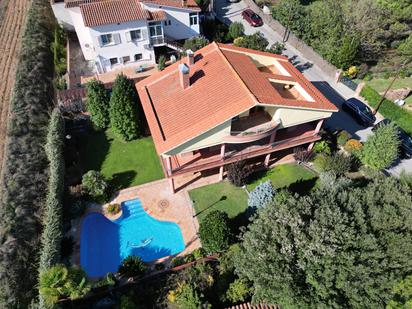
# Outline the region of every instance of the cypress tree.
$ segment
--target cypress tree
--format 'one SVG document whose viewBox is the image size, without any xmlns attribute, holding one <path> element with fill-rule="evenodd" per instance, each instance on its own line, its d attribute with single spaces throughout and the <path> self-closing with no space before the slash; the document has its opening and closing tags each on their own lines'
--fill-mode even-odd
<svg viewBox="0 0 412 309">
<path fill-rule="evenodd" d="M 93 79 L 87 83 L 87 109 L 91 115 L 91 119 L 94 125 L 98 128 L 104 129 L 108 127 L 110 123 L 109 114 L 109 103 L 110 99 L 107 91 L 104 86 L 103 82 Z"/>
<path fill-rule="evenodd" d="M 119 74 L 116 79 L 113 86 L 112 95 L 110 99 L 110 106 L 109 110 L 110 118 L 110 122 L 113 132 L 117 134 L 125 140 L 127 141 L 135 139 L 139 136 L 139 129 L 137 111 L 137 95 L 131 80 L 129 80 L 124 74 Z"/>
</svg>

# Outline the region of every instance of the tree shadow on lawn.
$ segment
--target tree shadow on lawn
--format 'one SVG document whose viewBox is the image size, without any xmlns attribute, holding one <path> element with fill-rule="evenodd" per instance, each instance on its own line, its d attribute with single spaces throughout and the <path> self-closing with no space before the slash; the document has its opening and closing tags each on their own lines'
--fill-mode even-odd
<svg viewBox="0 0 412 309">
<path fill-rule="evenodd" d="M 129 187 L 137 175 L 137 171 L 129 170 L 131 171 L 127 171 L 113 174 L 112 178 L 110 180 L 110 185 L 113 192 Z"/>
</svg>

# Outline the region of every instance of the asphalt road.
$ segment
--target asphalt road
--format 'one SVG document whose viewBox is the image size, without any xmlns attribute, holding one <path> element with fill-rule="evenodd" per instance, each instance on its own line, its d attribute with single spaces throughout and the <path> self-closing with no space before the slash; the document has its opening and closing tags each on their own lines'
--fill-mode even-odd
<svg viewBox="0 0 412 309">
<path fill-rule="evenodd" d="M 343 101 L 355 95 L 353 91 L 341 83 L 335 83 L 333 77 L 323 72 L 321 68 L 313 64 L 307 59 L 303 57 L 301 53 L 286 42 L 286 49 L 283 53 L 305 76 L 309 80 L 332 102 L 339 108 L 339 112 L 335 113 L 325 124 L 329 128 L 346 130 L 355 138 L 364 141 L 372 133 L 371 127 L 367 128 L 363 127 L 358 124 L 346 113 L 341 110 L 341 105 Z M 253 34 L 258 31 L 262 33 L 269 42 L 269 46 L 276 42 L 282 42 L 283 33 L 279 33 L 275 31 L 266 24 L 260 27 L 251 27 L 241 16 L 242 11 L 248 7 L 246 3 L 242 1 L 235 3 L 230 3 L 226 0 L 215 0 L 215 11 L 218 18 L 227 24 L 234 22 L 241 22 L 244 26 L 246 35 Z M 388 172 L 395 175 L 399 175 L 402 170 L 412 173 L 412 159 L 395 162 L 394 166 L 387 170 Z"/>
</svg>

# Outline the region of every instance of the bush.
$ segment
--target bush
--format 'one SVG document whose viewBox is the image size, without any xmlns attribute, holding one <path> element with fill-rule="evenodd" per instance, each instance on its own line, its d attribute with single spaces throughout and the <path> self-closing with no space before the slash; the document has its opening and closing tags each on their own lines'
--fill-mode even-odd
<svg viewBox="0 0 412 309">
<path fill-rule="evenodd" d="M 247 48 L 262 51 L 266 51 L 267 45 L 268 47 L 268 42 L 261 32 L 257 32 L 252 35 L 246 35 L 242 37 L 238 38 L 233 42 L 235 46 Z"/>
<path fill-rule="evenodd" d="M 395 126 L 392 124 L 378 127 L 374 133 L 374 134 L 369 136 L 364 144 L 364 145 L 360 154 L 360 159 L 362 163 L 368 166 L 373 169 L 378 170 L 384 169 L 388 167 L 397 159 L 398 155 L 398 150 L 400 142 Z"/>
<path fill-rule="evenodd" d="M 128 277 L 134 277 L 139 276 L 145 273 L 146 269 L 146 267 L 139 256 L 129 256 L 123 260 L 119 266 L 118 272 L 122 275 Z"/>
<path fill-rule="evenodd" d="M 4 153 L 0 193 L 1 197 L 0 211 L 1 223 L 0 236 L 1 242 L 0 253 L 0 308 L 18 307 L 25 308 L 37 294 L 38 262 L 40 243 L 40 229 L 42 222 L 41 214 L 46 198 L 49 177 L 48 162 L 45 150 L 47 128 L 54 98 L 52 81 L 54 73 L 52 42 L 54 20 L 49 1 L 41 0 L 33 0 L 30 4 L 22 37 L 19 41 L 21 47 L 13 89 L 12 98 L 10 102 L 7 133 L 7 139 Z"/>
<path fill-rule="evenodd" d="M 137 308 L 136 304 L 133 302 L 132 298 L 126 295 L 122 295 L 120 299 L 120 309 L 133 309 Z"/>
<path fill-rule="evenodd" d="M 259 184 L 255 189 L 251 191 L 248 197 L 248 207 L 253 208 L 251 209 L 256 209 L 264 207 L 272 201 L 276 191 L 272 185 L 271 181 L 269 180 Z"/>
<path fill-rule="evenodd" d="M 52 44 L 53 54 L 54 65 L 56 74 L 58 75 L 62 75 L 66 73 L 67 67 L 67 60 L 66 45 L 67 39 L 66 35 L 64 31 L 60 26 L 56 26 L 54 29 L 54 40 Z"/>
<path fill-rule="evenodd" d="M 84 174 L 82 178 L 82 186 L 86 191 L 89 195 L 95 198 L 105 197 L 107 193 L 108 189 L 108 184 L 103 175 L 98 171 L 91 170 Z"/>
<path fill-rule="evenodd" d="M 86 105 L 87 109 L 90 114 L 94 126 L 100 129 L 104 129 L 108 127 L 110 123 L 109 112 L 109 107 L 110 97 L 108 92 L 101 81 L 93 79 L 86 83 L 87 95 L 87 101 Z"/>
<path fill-rule="evenodd" d="M 387 306 L 387 309 L 398 309 L 403 308 L 407 309 L 412 307 L 412 275 L 408 275 L 405 279 L 400 281 L 399 283 L 395 285 L 392 291 L 393 296 Z"/>
<path fill-rule="evenodd" d="M 412 134 L 412 113 L 403 108 L 396 105 L 390 100 L 385 99 L 380 108 L 379 107 L 379 112 L 386 118 L 392 121 L 404 130 L 410 135 Z M 381 97 L 378 92 L 377 92 L 372 88 L 367 85 L 361 90 L 361 96 L 368 102 L 371 107 L 375 108 L 379 101 L 380 101 Z"/>
<path fill-rule="evenodd" d="M 107 209 L 108 213 L 113 215 L 118 214 L 121 210 L 121 208 L 120 204 L 109 204 L 107 207 Z"/>
<path fill-rule="evenodd" d="M 172 258 L 171 263 L 171 267 L 175 267 L 185 264 L 185 259 L 183 257 L 179 256 Z"/>
<path fill-rule="evenodd" d="M 185 40 L 183 48 L 185 51 L 190 49 L 191 50 L 194 52 L 200 49 L 209 44 L 209 41 L 203 36 L 196 36 L 198 37 L 193 37 L 189 39 Z"/>
<path fill-rule="evenodd" d="M 175 298 L 175 303 L 179 309 L 194 309 L 205 308 L 203 299 L 202 295 L 191 285 L 187 284 L 183 284 L 180 288 L 178 293 Z"/>
<path fill-rule="evenodd" d="M 361 150 L 363 146 L 361 142 L 355 139 L 349 139 L 345 144 L 344 146 L 343 146 L 345 150 L 351 154 L 358 154 Z"/>
<path fill-rule="evenodd" d="M 164 55 L 161 55 L 158 60 L 158 64 L 157 67 L 159 71 L 163 71 L 165 69 L 166 65 L 166 59 Z"/>
<path fill-rule="evenodd" d="M 341 153 L 337 153 L 331 156 L 322 155 L 322 154 L 316 156 L 314 163 L 315 167 L 321 172 L 333 172 L 337 175 L 342 175 L 347 172 L 349 172 L 352 166 L 352 158 Z"/>
<path fill-rule="evenodd" d="M 271 46 L 267 51 L 272 53 L 275 54 L 281 55 L 282 53 L 286 48 L 285 49 L 285 44 L 280 42 L 275 42 L 275 43 L 271 45 Z"/>
<path fill-rule="evenodd" d="M 40 295 L 43 298 L 46 305 L 51 307 L 60 299 L 68 297 L 75 299 L 82 297 L 90 291 L 90 286 L 87 280 L 87 277 L 84 271 L 79 268 L 68 268 L 61 264 L 42 271 L 40 275 L 39 286 Z"/>
<path fill-rule="evenodd" d="M 229 285 L 229 288 L 226 293 L 226 299 L 227 299 L 233 303 L 242 302 L 246 301 L 250 296 L 251 292 L 251 290 L 248 282 L 244 279 L 236 279 L 234 282 Z"/>
<path fill-rule="evenodd" d="M 195 249 L 192 253 L 195 260 L 201 259 L 202 258 L 206 256 L 206 253 L 204 249 L 202 248 L 199 248 Z"/>
<path fill-rule="evenodd" d="M 318 154 L 323 154 L 327 156 L 329 156 L 331 153 L 331 149 L 329 145 L 326 141 L 319 141 L 314 144 L 313 151 Z"/>
<path fill-rule="evenodd" d="M 201 222 L 199 230 L 199 234 L 203 247 L 207 253 L 212 254 L 210 253 L 222 252 L 226 250 L 229 246 L 232 238 L 232 234 L 229 227 L 229 219 L 227 214 L 221 211 L 216 210 L 209 212 Z"/>
<path fill-rule="evenodd" d="M 227 168 L 227 176 L 229 181 L 234 185 L 240 187 L 246 184 L 251 173 L 251 170 L 249 166 L 247 166 L 246 162 L 247 161 L 243 160 L 228 165 Z"/>
<path fill-rule="evenodd" d="M 344 130 L 342 130 L 337 136 L 337 144 L 341 146 L 342 146 L 351 138 L 351 134 L 348 132 Z"/>
<path fill-rule="evenodd" d="M 123 140 L 128 141 L 135 139 L 140 136 L 137 107 L 137 96 L 135 88 L 132 81 L 122 74 L 117 76 L 112 89 L 112 94 L 110 100 L 109 114 L 110 116 L 110 124 L 113 132 L 120 136 Z"/>
<path fill-rule="evenodd" d="M 228 34 L 227 33 L 228 38 L 233 40 L 244 35 L 244 27 L 242 23 L 238 22 L 234 22 L 230 24 Z"/>
</svg>

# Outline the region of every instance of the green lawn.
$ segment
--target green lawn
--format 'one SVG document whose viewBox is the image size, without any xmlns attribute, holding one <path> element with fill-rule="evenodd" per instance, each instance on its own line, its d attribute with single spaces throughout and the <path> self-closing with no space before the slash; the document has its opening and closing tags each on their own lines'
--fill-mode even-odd
<svg viewBox="0 0 412 309">
<path fill-rule="evenodd" d="M 372 79 L 371 81 L 367 81 L 367 84 L 371 86 L 373 88 L 379 93 L 384 92 L 391 82 L 393 78 L 392 77 L 388 79 Z M 392 89 L 397 89 L 407 87 L 412 87 L 412 77 L 407 77 L 409 78 L 400 78 L 396 80 L 391 88 Z M 412 104 L 412 96 L 409 96 L 406 100 L 406 104 Z"/>
<path fill-rule="evenodd" d="M 311 189 L 315 185 L 317 178 L 315 173 L 302 166 L 295 164 L 283 164 L 285 165 L 280 165 L 262 173 L 258 173 L 252 178 L 254 178 L 251 183 L 247 185 L 248 190 L 251 191 L 258 185 L 262 182 L 269 180 L 271 181 L 273 186 L 277 189 L 290 187 L 288 188 L 295 192 L 303 193 Z"/>
<path fill-rule="evenodd" d="M 226 212 L 231 219 L 243 215 L 247 207 L 247 194 L 244 189 L 236 187 L 231 184 L 227 181 L 209 185 L 192 190 L 189 193 L 194 205 L 195 211 L 200 222 L 205 215 L 212 210 L 220 210 Z M 248 191 L 253 190 L 261 181 L 271 180 L 275 188 L 284 188 L 288 187 L 293 191 L 303 193 L 308 191 L 313 188 L 316 182 L 317 178 L 316 174 L 301 166 L 294 164 L 283 164 L 275 167 L 264 173 L 256 173 L 251 183 L 247 185 Z"/>
<path fill-rule="evenodd" d="M 108 179 L 110 179 L 114 189 L 120 189 L 142 184 L 163 178 L 164 176 L 157 153 L 156 153 L 152 139 L 147 137 L 128 142 L 124 142 L 109 131 L 104 132 L 99 132 L 87 133 L 80 138 L 81 145 L 80 152 L 81 163 L 83 171 L 94 170 L 99 170 Z"/>
<path fill-rule="evenodd" d="M 234 186 L 227 181 L 213 184 L 191 190 L 189 194 L 193 202 L 196 214 L 200 222 L 205 215 L 212 210 L 220 210 L 226 212 L 231 220 L 245 211 L 247 207 L 247 194 L 244 189 Z"/>
</svg>

